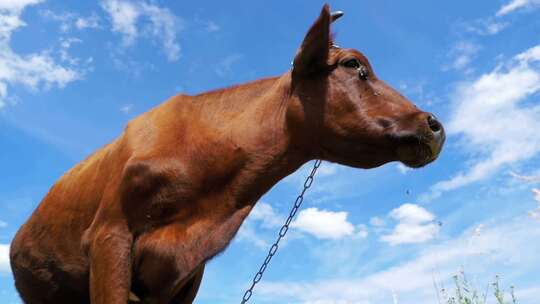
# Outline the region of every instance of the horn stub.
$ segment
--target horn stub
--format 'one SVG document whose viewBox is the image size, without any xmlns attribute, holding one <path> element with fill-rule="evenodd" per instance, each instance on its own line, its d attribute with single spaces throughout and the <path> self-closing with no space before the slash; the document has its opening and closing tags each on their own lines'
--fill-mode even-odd
<svg viewBox="0 0 540 304">
<path fill-rule="evenodd" d="M 335 21 L 344 15 L 344 12 L 342 11 L 335 11 L 331 13 L 331 21 L 333 22 Z"/>
</svg>

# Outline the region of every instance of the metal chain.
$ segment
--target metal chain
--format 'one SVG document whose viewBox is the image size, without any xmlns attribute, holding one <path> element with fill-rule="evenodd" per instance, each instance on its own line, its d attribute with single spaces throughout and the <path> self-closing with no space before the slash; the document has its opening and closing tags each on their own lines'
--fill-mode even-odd
<svg viewBox="0 0 540 304">
<path fill-rule="evenodd" d="M 278 237 L 271 247 L 266 257 L 258 271 L 255 275 L 252 280 L 251 286 L 247 289 L 243 296 L 241 304 L 246 304 L 253 294 L 253 290 L 255 286 L 262 278 L 263 274 L 267 268 L 268 265 L 278 249 L 279 243 L 286 234 L 293 219 L 301 205 L 303 201 L 305 192 L 311 187 L 313 182 L 315 173 L 321 164 L 322 160 L 316 160 L 310 174 L 307 178 L 304 183 L 303 189 L 296 199 L 288 217 L 284 224 L 279 231 Z"/>
</svg>

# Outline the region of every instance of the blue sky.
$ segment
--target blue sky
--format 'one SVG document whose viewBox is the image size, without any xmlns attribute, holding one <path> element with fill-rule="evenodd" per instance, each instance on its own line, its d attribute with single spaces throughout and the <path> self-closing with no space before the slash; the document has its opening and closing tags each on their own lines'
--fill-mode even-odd
<svg viewBox="0 0 540 304">
<path fill-rule="evenodd" d="M 470 280 L 482 289 L 498 274 L 504 286 L 514 285 L 521 304 L 534 304 L 540 295 L 540 134 L 540 0 L 452 1 L 381 1 L 330 1 L 331 8 L 343 10 L 346 15 L 333 26 L 339 46 L 357 48 L 368 56 L 378 76 L 405 94 L 423 109 L 436 113 L 447 127 L 448 139 L 439 161 L 423 169 L 410 170 L 394 162 L 373 170 L 362 170 L 324 163 L 296 221 L 252 298 L 258 303 L 438 303 L 433 282 L 451 288 L 451 276 L 464 268 Z M 57 178 L 83 158 L 118 135 L 129 120 L 179 92 L 194 93 L 285 72 L 308 27 L 319 13 L 323 1 L 198 1 L 193 3 L 141 0 L 66 1 L 0 0 L 0 303 L 19 303 L 8 265 L 8 245 L 17 230 Z M 258 204 L 228 249 L 208 264 L 196 303 L 237 303 L 276 234 L 309 169 L 304 167 L 275 186 Z"/>
</svg>

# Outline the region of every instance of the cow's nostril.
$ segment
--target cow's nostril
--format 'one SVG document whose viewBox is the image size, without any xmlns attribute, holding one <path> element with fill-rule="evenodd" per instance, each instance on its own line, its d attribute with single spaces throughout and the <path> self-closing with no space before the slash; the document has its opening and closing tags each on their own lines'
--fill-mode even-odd
<svg viewBox="0 0 540 304">
<path fill-rule="evenodd" d="M 442 129 L 442 125 L 441 124 L 433 115 L 429 115 L 427 119 L 428 124 L 430 128 L 433 132 L 438 132 Z"/>
</svg>

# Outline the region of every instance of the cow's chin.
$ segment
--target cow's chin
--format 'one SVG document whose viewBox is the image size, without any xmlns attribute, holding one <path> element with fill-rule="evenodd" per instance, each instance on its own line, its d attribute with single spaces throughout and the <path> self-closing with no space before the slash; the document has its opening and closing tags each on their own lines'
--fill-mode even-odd
<svg viewBox="0 0 540 304">
<path fill-rule="evenodd" d="M 428 145 L 423 143 L 418 143 L 416 144 L 404 144 L 399 146 L 396 150 L 398 161 L 402 162 L 405 165 L 412 168 L 419 168 L 424 166 L 430 163 L 438 156 L 433 154 L 432 148 Z"/>
</svg>

